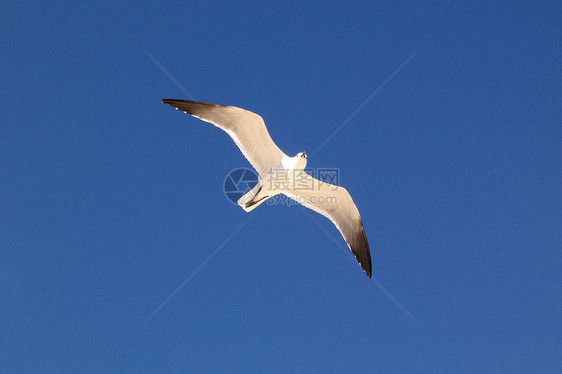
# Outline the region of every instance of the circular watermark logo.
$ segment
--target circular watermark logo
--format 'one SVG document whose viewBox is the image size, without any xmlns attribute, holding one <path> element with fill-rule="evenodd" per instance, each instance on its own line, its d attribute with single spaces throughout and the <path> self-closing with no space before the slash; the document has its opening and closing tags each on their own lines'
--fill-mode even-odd
<svg viewBox="0 0 562 374">
<path fill-rule="evenodd" d="M 224 181 L 223 188 L 224 193 L 228 200 L 237 205 L 237 202 L 242 196 L 253 188 L 257 184 L 258 180 L 258 175 L 252 170 L 245 168 L 239 168 L 231 171 L 226 177 Z"/>
</svg>

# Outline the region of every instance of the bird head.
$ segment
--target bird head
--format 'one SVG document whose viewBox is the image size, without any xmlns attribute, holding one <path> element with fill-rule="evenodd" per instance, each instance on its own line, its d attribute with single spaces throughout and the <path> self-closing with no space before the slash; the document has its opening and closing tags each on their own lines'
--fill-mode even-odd
<svg viewBox="0 0 562 374">
<path fill-rule="evenodd" d="M 305 168 L 307 164 L 307 156 L 305 152 L 300 152 L 293 158 L 295 163 L 295 166 L 293 166 L 297 169 L 301 169 L 301 170 Z"/>
<path fill-rule="evenodd" d="M 296 157 L 298 157 L 306 159 L 308 158 L 306 152 L 301 152 L 297 154 Z"/>
</svg>

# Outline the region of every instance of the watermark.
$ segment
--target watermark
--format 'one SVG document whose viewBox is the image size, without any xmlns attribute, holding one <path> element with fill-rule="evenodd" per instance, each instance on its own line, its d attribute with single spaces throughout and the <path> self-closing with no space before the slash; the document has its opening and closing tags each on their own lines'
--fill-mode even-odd
<svg viewBox="0 0 562 374">
<path fill-rule="evenodd" d="M 337 197 L 328 195 L 320 195 L 289 197 L 283 194 L 278 194 L 268 199 L 266 203 L 269 205 L 283 205 L 290 206 L 299 204 L 304 206 L 311 205 L 333 205 L 337 204 Z"/>
<path fill-rule="evenodd" d="M 267 171 L 263 183 L 270 190 L 276 190 L 309 191 L 316 191 L 337 190 L 340 180 L 340 173 L 338 168 L 307 168 L 302 170 L 270 169 Z"/>
<path fill-rule="evenodd" d="M 231 171 L 225 178 L 223 186 L 223 191 L 227 199 L 236 205 L 239 199 L 257 184 L 259 179 L 257 173 L 250 169 L 246 168 L 239 168 Z"/>
<path fill-rule="evenodd" d="M 309 204 L 337 204 L 337 197 L 330 191 L 336 191 L 340 182 L 340 172 L 338 168 L 309 168 L 302 170 L 290 170 L 279 168 L 281 169 L 269 169 L 262 177 L 261 182 L 265 190 L 279 193 L 267 200 L 268 205 L 285 205 L 290 206 L 296 204 L 308 205 Z M 227 199 L 236 205 L 240 198 L 253 189 L 260 180 L 258 174 L 253 170 L 246 168 L 238 168 L 231 171 L 225 178 L 223 186 L 223 191 Z M 290 191 L 293 197 L 288 197 L 280 193 L 283 191 Z"/>
</svg>

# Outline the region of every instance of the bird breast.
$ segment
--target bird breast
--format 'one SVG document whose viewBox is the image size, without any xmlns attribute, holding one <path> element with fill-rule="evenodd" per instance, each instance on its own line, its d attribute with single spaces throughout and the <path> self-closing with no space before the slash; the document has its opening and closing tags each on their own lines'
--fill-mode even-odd
<svg viewBox="0 0 562 374">
<path fill-rule="evenodd" d="M 282 160 L 281 165 L 284 169 L 288 171 L 293 170 L 304 170 L 307 164 L 307 159 L 303 157 L 297 157 L 299 156 L 292 157 L 284 156 Z"/>
</svg>

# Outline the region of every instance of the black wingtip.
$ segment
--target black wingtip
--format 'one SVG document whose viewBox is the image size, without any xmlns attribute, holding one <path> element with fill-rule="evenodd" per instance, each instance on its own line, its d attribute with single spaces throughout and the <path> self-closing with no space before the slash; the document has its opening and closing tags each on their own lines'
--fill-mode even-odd
<svg viewBox="0 0 562 374">
<path fill-rule="evenodd" d="M 369 246 L 368 247 L 368 243 L 367 242 L 368 259 L 365 265 L 365 269 L 364 267 L 365 272 L 369 279 L 373 278 L 372 277 L 372 263 Z"/>
<path fill-rule="evenodd" d="M 187 100 L 177 99 L 161 99 L 161 102 L 170 106 L 185 113 L 189 114 L 193 114 L 196 109 L 201 103 L 199 102 Z"/>
<path fill-rule="evenodd" d="M 182 102 L 183 102 L 183 100 L 173 99 L 161 99 L 161 102 L 164 104 L 170 105 L 175 107 Z"/>
<path fill-rule="evenodd" d="M 360 263 L 360 265 L 365 273 L 370 280 L 372 277 L 372 265 L 371 260 L 369 255 L 369 257 L 368 262 L 364 263 L 366 264 Z"/>
<path fill-rule="evenodd" d="M 162 103 L 169 105 L 179 110 L 192 115 L 199 113 L 203 111 L 210 110 L 223 107 L 227 107 L 225 105 L 196 101 L 191 100 L 175 99 L 161 99 Z"/>
<path fill-rule="evenodd" d="M 170 105 L 171 106 L 177 109 L 178 109 L 178 100 L 170 99 L 161 99 L 161 102 L 164 104 Z"/>
<path fill-rule="evenodd" d="M 372 263 L 370 250 L 368 242 L 362 221 L 360 221 L 360 230 L 355 237 L 353 241 L 354 246 L 350 246 L 353 252 L 367 276 L 370 280 L 372 277 Z"/>
</svg>

